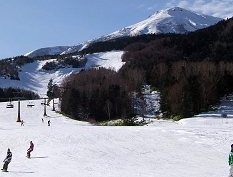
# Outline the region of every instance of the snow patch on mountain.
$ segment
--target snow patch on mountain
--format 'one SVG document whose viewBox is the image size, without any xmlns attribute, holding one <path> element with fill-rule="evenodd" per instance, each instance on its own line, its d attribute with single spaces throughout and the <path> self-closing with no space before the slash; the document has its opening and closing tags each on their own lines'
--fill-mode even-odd
<svg viewBox="0 0 233 177">
<path fill-rule="evenodd" d="M 125 62 L 124 61 L 123 63 L 121 58 L 123 54 L 123 51 L 113 51 L 109 52 L 105 52 L 92 54 L 89 54 L 86 56 L 88 60 L 87 61 L 85 68 L 93 68 L 102 67 L 112 69 L 116 71 L 117 71 L 123 66 Z"/>
</svg>

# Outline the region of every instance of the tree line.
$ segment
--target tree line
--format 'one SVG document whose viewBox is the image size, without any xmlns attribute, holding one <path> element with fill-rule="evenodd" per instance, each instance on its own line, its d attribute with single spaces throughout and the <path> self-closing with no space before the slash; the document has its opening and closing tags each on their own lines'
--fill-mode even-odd
<svg viewBox="0 0 233 177">
<path fill-rule="evenodd" d="M 18 88 L 0 88 L 0 102 L 5 102 L 12 98 L 18 97 L 19 99 L 19 97 L 23 99 L 29 100 L 38 99 L 39 97 L 39 95 L 31 91 Z"/>
</svg>

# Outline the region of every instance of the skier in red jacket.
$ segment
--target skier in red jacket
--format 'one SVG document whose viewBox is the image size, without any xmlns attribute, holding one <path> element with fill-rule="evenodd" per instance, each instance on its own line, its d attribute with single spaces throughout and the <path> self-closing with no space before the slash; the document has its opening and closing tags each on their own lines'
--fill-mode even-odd
<svg viewBox="0 0 233 177">
<path fill-rule="evenodd" d="M 27 151 L 27 157 L 30 158 L 31 157 L 31 153 L 34 149 L 34 145 L 32 141 L 30 141 L 30 146 L 28 150 Z"/>
</svg>

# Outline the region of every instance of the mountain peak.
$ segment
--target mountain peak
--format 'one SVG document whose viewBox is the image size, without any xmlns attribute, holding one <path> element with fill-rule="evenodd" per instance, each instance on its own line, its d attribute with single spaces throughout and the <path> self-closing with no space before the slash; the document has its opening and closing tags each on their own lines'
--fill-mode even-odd
<svg viewBox="0 0 233 177">
<path fill-rule="evenodd" d="M 183 10 L 187 11 L 187 10 L 183 8 L 176 6 L 178 7 L 169 8 L 168 11 L 185 11 Z"/>
<path fill-rule="evenodd" d="M 153 13 L 150 17 L 155 16 L 159 14 L 165 14 L 166 13 L 167 14 L 176 12 L 177 13 L 190 11 L 180 7 L 173 7 L 171 8 L 170 8 L 159 10 Z"/>
<path fill-rule="evenodd" d="M 223 19 L 219 18 L 218 18 L 206 15 L 199 14 L 179 7 L 174 7 L 169 9 L 161 10 L 156 12 L 148 18 L 138 23 L 124 28 L 120 30 L 105 36 L 101 38 L 104 39 L 108 39 L 125 36 L 134 36 L 144 34 L 170 33 L 184 33 L 189 32 L 208 27 L 215 24 L 221 20 Z"/>
</svg>

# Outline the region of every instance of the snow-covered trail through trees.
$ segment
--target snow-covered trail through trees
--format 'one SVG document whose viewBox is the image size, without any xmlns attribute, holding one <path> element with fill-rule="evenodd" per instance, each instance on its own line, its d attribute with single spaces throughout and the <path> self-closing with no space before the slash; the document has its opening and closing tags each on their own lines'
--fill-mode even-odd
<svg viewBox="0 0 233 177">
<path fill-rule="evenodd" d="M 7 148 L 11 148 L 13 155 L 13 159 L 9 166 L 9 173 L 2 173 L 1 176 L 14 177 L 40 177 L 44 176 L 49 177 L 61 177 L 65 176 L 70 177 L 131 177 L 216 177 L 228 176 L 228 166 L 227 161 L 230 144 L 233 142 L 233 135 L 232 131 L 233 123 L 231 119 L 198 118 L 186 119 L 179 122 L 165 121 L 155 121 L 148 126 L 138 127 L 111 127 L 93 126 L 88 123 L 71 120 L 61 115 L 51 111 L 51 107 L 48 107 L 48 117 L 44 118 L 45 122 L 42 124 L 43 112 L 43 107 L 39 101 L 34 101 L 35 107 L 29 108 L 26 106 L 29 101 L 23 101 L 21 105 L 22 110 L 21 116 L 25 123 L 24 127 L 20 127 L 20 123 L 16 123 L 17 115 L 17 102 L 13 109 L 6 109 L 6 103 L 0 103 L 0 160 L 5 158 Z M 31 159 L 26 158 L 26 151 L 29 146 L 30 139 L 34 142 L 35 146 Z M 51 127 L 47 126 L 47 120 L 51 120 Z"/>
</svg>

